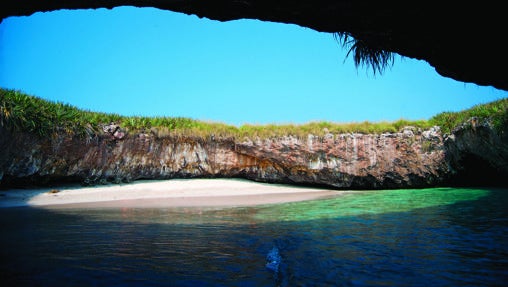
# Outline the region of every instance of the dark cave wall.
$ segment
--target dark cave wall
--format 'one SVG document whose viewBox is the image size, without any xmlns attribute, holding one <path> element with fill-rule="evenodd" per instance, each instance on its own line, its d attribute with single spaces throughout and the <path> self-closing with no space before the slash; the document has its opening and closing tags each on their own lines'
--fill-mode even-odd
<svg viewBox="0 0 508 287">
<path fill-rule="evenodd" d="M 110 8 L 121 6 L 152 7 L 199 16 L 221 21 L 226 21 L 244 18 L 295 24 L 323 32 L 347 32 L 370 47 L 396 53 L 403 56 L 427 61 L 440 75 L 464 82 L 469 82 L 484 86 L 492 86 L 498 89 L 508 90 L 508 78 L 498 71 L 508 65 L 506 33 L 505 10 L 501 2 L 463 2 L 454 6 L 438 1 L 412 2 L 378 1 L 356 1 L 312 0 L 291 1 L 287 0 L 276 1 L 266 0 L 152 0 L 148 1 L 134 0 L 101 0 L 91 1 L 61 0 L 59 1 L 3 1 L 0 5 L 0 15 L 1 19 L 11 16 L 27 16 L 39 11 L 49 11 L 64 9 Z"/>
<path fill-rule="evenodd" d="M 451 169 L 453 175 L 450 179 L 450 185 L 479 186 L 508 186 L 508 126 L 505 125 L 501 128 L 495 128 L 487 122 L 479 123 L 474 120 L 471 120 L 456 129 L 445 141 L 445 148 L 447 152 L 447 161 Z"/>
</svg>

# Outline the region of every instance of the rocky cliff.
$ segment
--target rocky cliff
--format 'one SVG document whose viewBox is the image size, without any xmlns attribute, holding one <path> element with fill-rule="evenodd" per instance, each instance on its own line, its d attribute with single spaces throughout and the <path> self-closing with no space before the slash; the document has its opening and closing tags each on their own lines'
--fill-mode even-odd
<svg viewBox="0 0 508 287">
<path fill-rule="evenodd" d="M 84 184 L 96 184 L 110 182 L 126 182 L 139 179 L 159 179 L 205 177 L 239 177 L 265 182 L 316 185 L 344 189 L 370 189 L 438 186 L 451 183 L 459 185 L 464 178 L 475 179 L 474 184 L 505 185 L 508 172 L 508 138 L 505 132 L 495 131 L 487 122 L 479 126 L 464 125 L 449 136 L 443 135 L 437 127 L 426 130 L 408 127 L 397 133 L 369 134 L 326 134 L 322 136 L 309 135 L 305 138 L 290 136 L 266 139 L 247 139 L 241 140 L 228 138 L 159 137 L 150 133 L 142 133 L 125 135 L 118 130 L 112 131 L 104 128 L 104 134 L 86 139 L 62 134 L 44 138 L 25 133 L 13 133 L 4 128 L 0 128 L 0 178 L 2 187 L 38 185 L 72 182 L 80 182 Z M 486 181 L 481 177 L 486 174 L 497 174 Z"/>
<path fill-rule="evenodd" d="M 463 185 L 508 186 L 508 126 L 505 125 L 501 128 L 493 128 L 489 121 L 473 118 L 455 129 L 445 142 L 446 160 L 450 168 L 451 173 L 450 184 L 455 185 Z"/>
</svg>

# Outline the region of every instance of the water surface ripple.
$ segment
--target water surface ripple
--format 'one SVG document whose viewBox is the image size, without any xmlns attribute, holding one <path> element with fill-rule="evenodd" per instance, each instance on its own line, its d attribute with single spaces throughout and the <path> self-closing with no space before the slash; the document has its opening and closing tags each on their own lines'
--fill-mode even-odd
<svg viewBox="0 0 508 287">
<path fill-rule="evenodd" d="M 508 280 L 508 196 L 508 189 L 445 189 L 367 191 L 329 199 L 286 204 L 243 208 L 214 208 L 138 209 L 134 208 L 49 210 L 26 208 L 0 208 L 0 223 L 2 234 L 0 241 L 0 273 L 4 286 L 504 286 Z M 266 267 L 267 254 L 276 247 L 280 255 L 280 264 L 276 273 Z"/>
</svg>

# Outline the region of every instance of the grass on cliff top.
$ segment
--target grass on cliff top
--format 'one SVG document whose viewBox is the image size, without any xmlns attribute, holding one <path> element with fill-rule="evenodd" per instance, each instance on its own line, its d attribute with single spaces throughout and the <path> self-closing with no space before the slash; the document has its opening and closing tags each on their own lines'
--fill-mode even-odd
<svg viewBox="0 0 508 287">
<path fill-rule="evenodd" d="M 456 113 L 452 112 L 440 113 L 429 120 L 411 121 L 402 119 L 394 122 L 358 122 L 341 124 L 329 122 L 313 122 L 301 125 L 286 124 L 282 125 L 243 125 L 238 127 L 221 123 L 205 122 L 183 117 L 157 117 L 125 116 L 82 110 L 68 104 L 49 101 L 14 90 L 0 88 L 0 125 L 15 131 L 24 131 L 44 136 L 60 133 L 82 136 L 93 136 L 102 133 L 101 127 L 112 122 L 116 123 L 129 133 L 147 132 L 152 133 L 159 137 L 176 136 L 187 136 L 207 138 L 213 135 L 218 138 L 266 138 L 286 136 L 294 136 L 303 138 L 310 134 L 321 136 L 327 133 L 337 134 L 342 133 L 374 133 L 397 132 L 406 126 L 412 126 L 424 129 L 434 125 L 440 126 L 444 132 L 448 133 L 456 126 L 474 116 L 481 118 L 490 118 L 494 124 L 499 126 L 507 122 L 508 98 L 484 105 L 479 105 L 465 111 Z"/>
<path fill-rule="evenodd" d="M 504 127 L 508 124 L 508 98 L 505 98 L 485 104 L 480 104 L 459 112 L 444 112 L 436 115 L 429 120 L 430 124 L 439 126 L 443 132 L 449 134 L 458 126 L 464 123 L 473 117 L 475 117 L 481 122 L 487 120 L 497 129 L 500 129 Z"/>
</svg>

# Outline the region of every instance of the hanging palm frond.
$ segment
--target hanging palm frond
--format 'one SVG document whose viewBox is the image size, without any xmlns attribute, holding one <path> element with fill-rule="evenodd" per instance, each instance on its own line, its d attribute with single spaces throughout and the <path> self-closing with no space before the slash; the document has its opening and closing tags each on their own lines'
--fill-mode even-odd
<svg viewBox="0 0 508 287">
<path fill-rule="evenodd" d="M 391 52 L 378 49 L 368 45 L 365 41 L 353 38 L 349 33 L 342 32 L 338 32 L 333 34 L 335 39 L 340 45 L 348 50 L 346 58 L 353 52 L 353 60 L 356 67 L 363 66 L 369 66 L 372 68 L 374 75 L 377 73 L 382 74 L 385 68 L 393 65 L 394 61 L 394 54 Z"/>
</svg>

